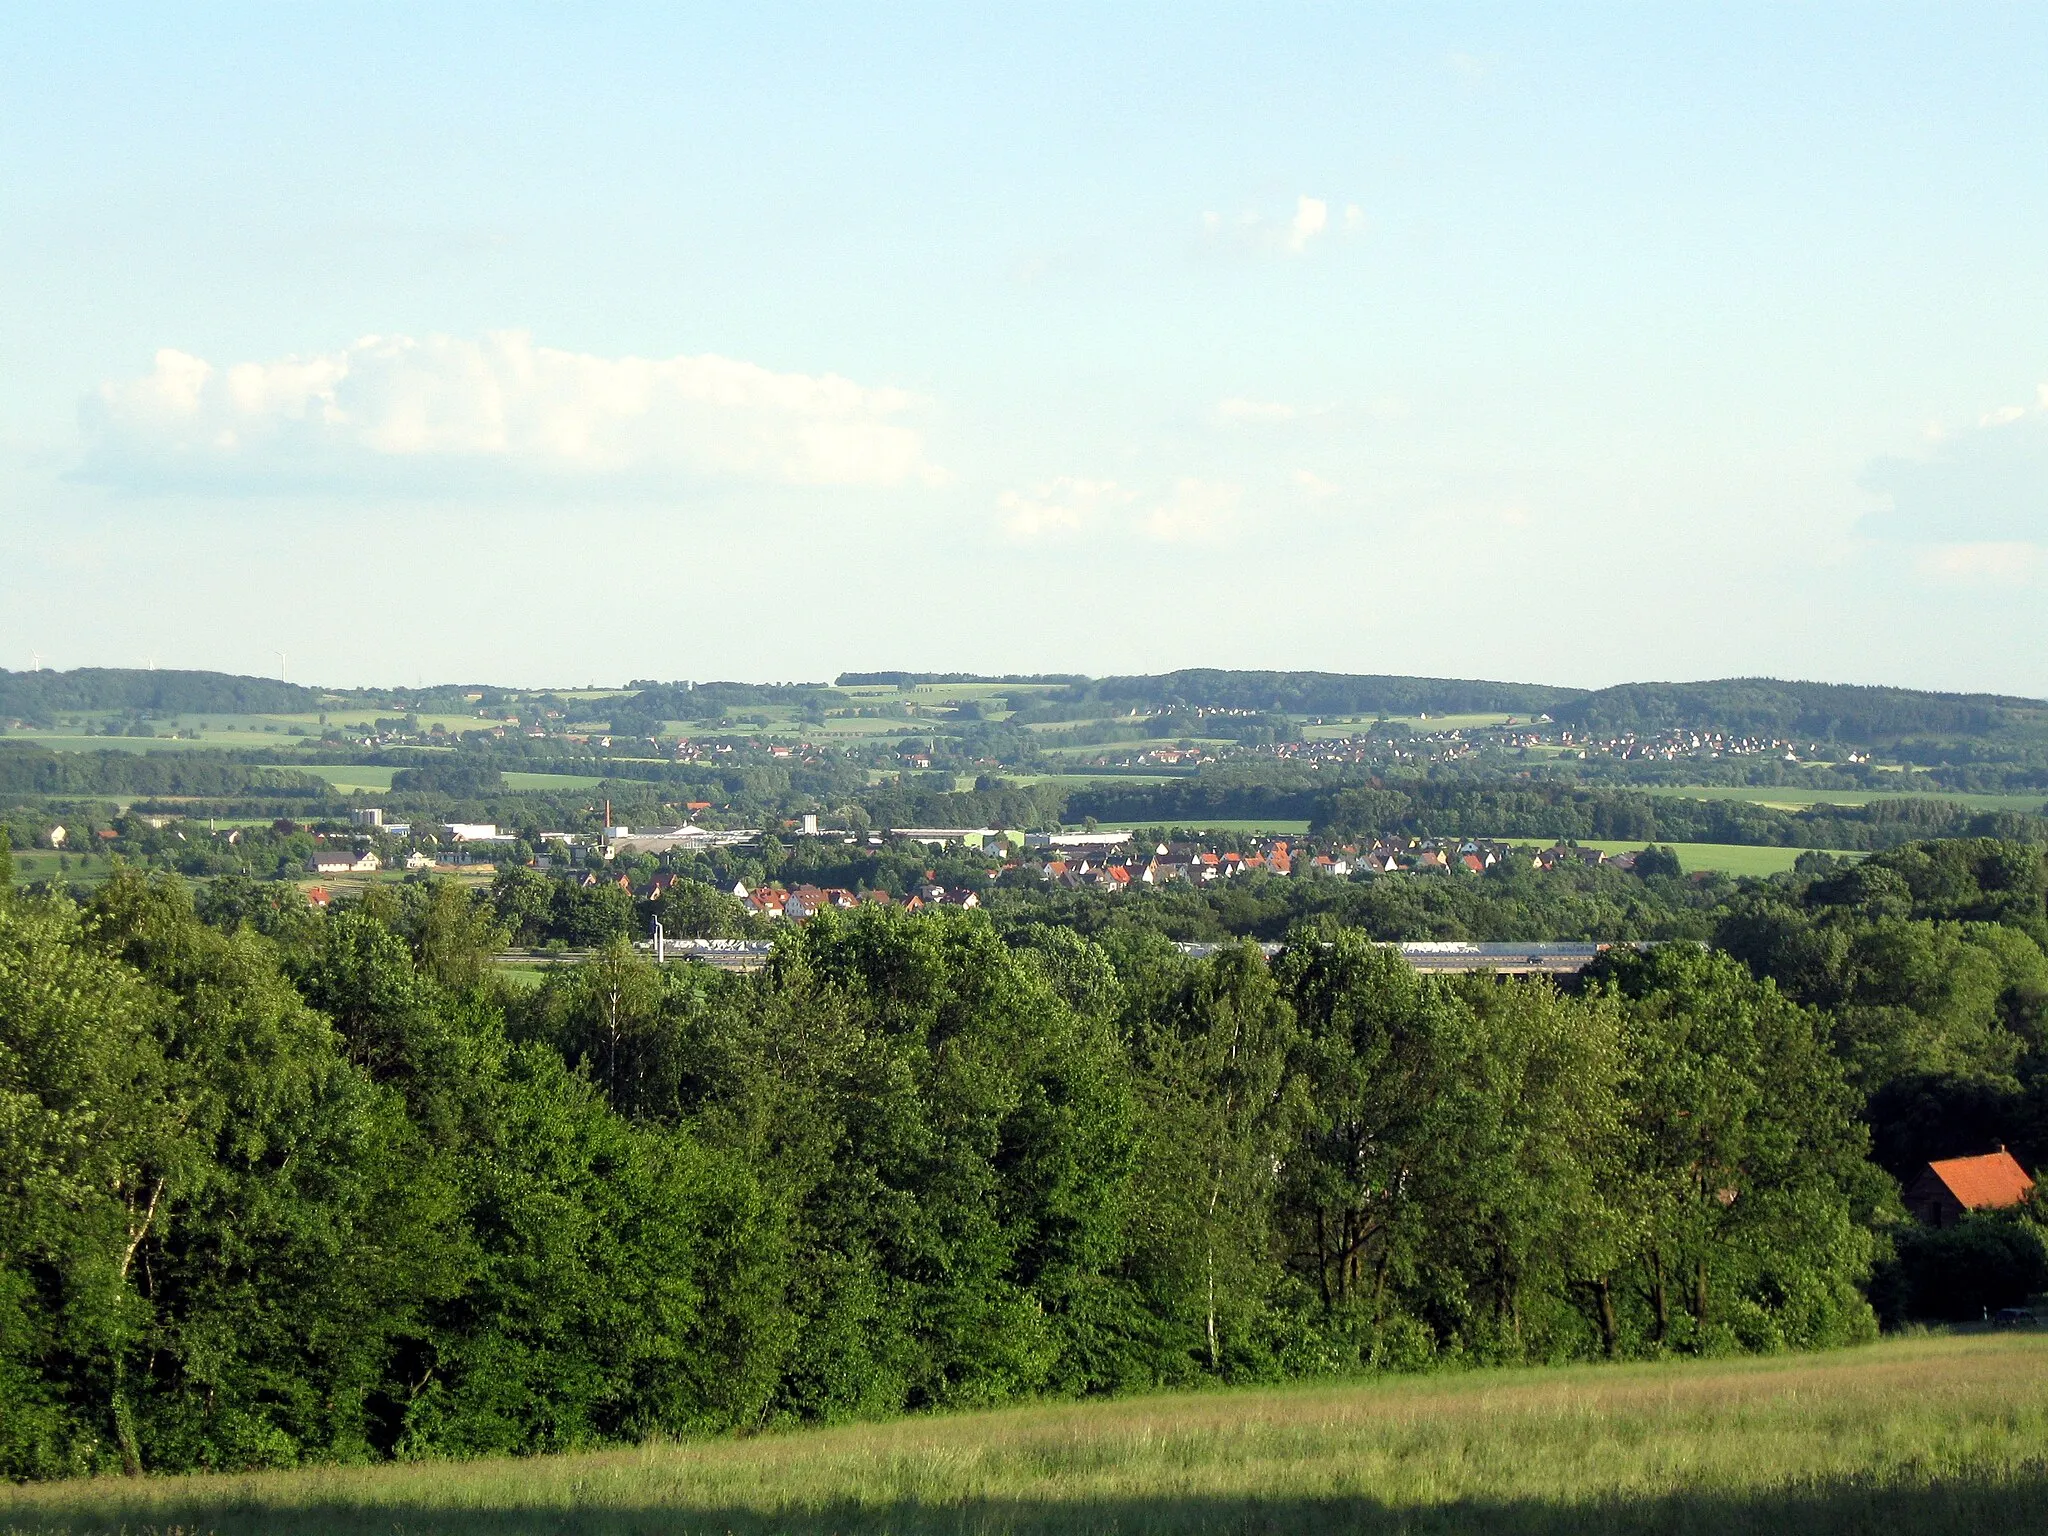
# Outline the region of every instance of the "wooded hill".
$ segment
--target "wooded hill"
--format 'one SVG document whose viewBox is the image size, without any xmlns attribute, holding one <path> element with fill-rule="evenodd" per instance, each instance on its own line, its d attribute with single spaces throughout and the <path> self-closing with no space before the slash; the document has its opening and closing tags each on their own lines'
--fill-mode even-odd
<svg viewBox="0 0 2048 1536">
<path fill-rule="evenodd" d="M 200 671 L 106 668 L 83 668 L 70 671 L 45 670 L 10 672 L 0 668 L 0 717 L 42 721 L 58 711 L 158 713 L 296 713 L 319 709 L 322 695 L 311 688 L 266 678 Z"/>
<path fill-rule="evenodd" d="M 1189 669 L 1162 674 L 1080 678 L 1067 675 L 999 676 L 900 672 L 843 674 L 838 685 L 992 683 L 1018 689 L 1007 701 L 1020 723 L 1169 712 L 1228 711 L 1268 717 L 1357 717 L 1497 713 L 1532 718 L 1546 714 L 1561 726 L 1604 735 L 1682 729 L 1861 746 L 1940 741 L 2037 748 L 2048 741 L 2048 700 L 1756 678 L 1623 684 L 1596 690 L 1517 682 L 1301 671 Z M 377 691 L 315 689 L 270 679 L 197 671 L 91 668 L 0 674 L 0 718 L 46 721 L 54 712 L 217 713 L 305 713 L 341 699 L 370 701 Z M 761 684 L 729 682 L 643 683 L 591 710 L 612 715 L 615 730 L 657 729 L 661 721 L 705 719 L 736 709 L 778 705 L 822 712 L 852 702 L 839 688 L 820 683 Z M 451 687 L 397 690 L 413 700 L 456 696 Z M 532 690 L 481 689 L 492 700 L 532 697 Z"/>
</svg>

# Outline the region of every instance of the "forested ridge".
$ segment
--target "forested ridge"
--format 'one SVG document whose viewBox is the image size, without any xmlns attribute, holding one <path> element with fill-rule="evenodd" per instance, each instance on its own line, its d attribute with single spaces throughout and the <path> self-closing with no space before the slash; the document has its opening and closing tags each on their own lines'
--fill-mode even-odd
<svg viewBox="0 0 2048 1536">
<path fill-rule="evenodd" d="M 840 686 L 986 681 L 1032 687 L 1020 700 L 1023 720 L 1080 719 L 1135 710 L 1285 716 L 1507 713 L 1530 718 L 1542 714 L 1586 732 L 1611 733 L 1690 729 L 1857 744 L 1908 743 L 1923 739 L 2024 741 L 2038 746 L 2048 734 L 2048 700 L 1759 678 L 1630 683 L 1595 689 L 1534 683 L 1299 671 L 1264 671 L 1196 668 L 1158 674 L 1094 678 L 1065 674 L 988 676 L 957 673 L 870 672 L 842 674 Z M 0 715 L 42 720 L 63 710 L 181 713 L 308 712 L 330 699 L 370 699 L 377 691 L 316 689 L 269 679 L 198 671 L 84 668 L 72 671 L 0 672 Z M 847 695 L 824 683 L 662 682 L 640 679 L 602 705 L 618 730 L 638 730 L 668 719 L 700 719 L 762 704 L 822 709 L 848 704 Z M 481 684 L 394 689 L 415 707 L 467 709 L 470 701 L 519 697 L 519 690 Z"/>
<path fill-rule="evenodd" d="M 92 753 L 54 752 L 31 743 L 0 741 L 0 795 L 57 797 L 77 795 L 122 794 L 141 796 L 207 796 L 247 795 L 332 798 L 333 790 L 323 778 L 292 767 L 251 765 L 217 753 L 167 752 L 140 753 L 109 749 Z"/>
<path fill-rule="evenodd" d="M 317 690 L 272 679 L 195 670 L 115 668 L 81 668 L 69 671 L 39 670 L 16 672 L 0 669 L 0 717 L 44 718 L 61 710 L 182 712 L 299 712 L 318 709 L 321 693 Z"/>
<path fill-rule="evenodd" d="M 1055 915 L 828 913 L 784 934 L 757 976 L 653 964 L 618 945 L 520 995 L 491 980 L 506 915 L 489 900 L 427 879 L 317 913 L 286 887 L 118 873 L 81 904 L 58 893 L 0 897 L 0 1462 L 7 1476 L 518 1452 L 1165 1384 L 1501 1362 L 1816 1346 L 1870 1336 L 1882 1316 L 1941 1315 L 2005 1285 L 2043 1282 L 2031 1219 L 1984 1219 L 1936 1242 L 1901 1226 L 1896 1176 L 1995 1132 L 2029 1157 L 2041 1144 L 2048 878 L 2038 846 L 1920 844 L 1812 877 L 1739 887 L 1710 914 L 1714 941 L 1611 954 L 1574 992 L 1543 982 L 1424 979 L 1329 914 L 1305 920 L 1270 966 L 1247 946 L 1195 963 L 1132 917 L 1082 935 Z"/>
</svg>

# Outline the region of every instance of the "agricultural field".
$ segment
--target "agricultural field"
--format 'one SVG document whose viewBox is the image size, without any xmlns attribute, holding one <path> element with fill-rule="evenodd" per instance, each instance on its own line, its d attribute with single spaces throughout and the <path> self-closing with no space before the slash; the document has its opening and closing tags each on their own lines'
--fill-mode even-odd
<svg viewBox="0 0 2048 1536">
<path fill-rule="evenodd" d="M 1647 794 L 1668 798 L 1740 801 L 1792 812 L 1820 805 L 1859 807 L 1880 799 L 1922 798 L 1961 804 L 1978 811 L 2015 811 L 2038 814 L 2044 810 L 2044 797 L 2042 793 L 2010 794 L 1947 792 L 1919 784 L 1894 790 L 1846 790 L 1808 789 L 1790 786 L 1632 786 Z"/>
<path fill-rule="evenodd" d="M 77 853 L 40 849 L 13 849 L 11 853 L 15 881 L 21 885 L 43 880 L 96 884 L 107 878 L 114 868 L 113 861 L 106 855 L 88 856 Z"/>
<path fill-rule="evenodd" d="M 1662 845 L 1675 849 L 1684 871 L 1720 871 L 1731 875 L 1761 877 L 1790 871 L 1799 855 L 1809 851 L 1835 852 L 1837 856 L 1855 858 L 1862 855 L 1832 850 L 1809 850 L 1800 848 L 1681 842 Z M 1582 845 L 1598 848 L 1610 854 L 1638 851 L 1644 845 L 1641 840 L 1625 841 L 1581 840 Z"/>
<path fill-rule="evenodd" d="M 288 747 L 297 742 L 314 742 L 329 726 L 370 728 L 378 718 L 395 718 L 392 710 L 342 708 L 328 711 L 323 725 L 320 713 L 235 715 L 225 714 L 183 715 L 150 721 L 155 737 L 88 735 L 62 722 L 55 731 L 24 729 L 6 731 L 4 739 L 29 741 L 59 751 L 268 748 Z M 422 730 L 430 730 L 438 723 L 451 733 L 482 728 L 495 722 L 470 714 L 419 715 Z M 112 715 L 86 716 L 102 726 Z"/>
<path fill-rule="evenodd" d="M 1011 684 L 982 682 L 978 683 L 917 684 L 914 689 L 901 689 L 894 685 L 867 684 L 838 688 L 838 692 L 867 706 L 894 701 L 915 703 L 921 705 L 947 705 L 970 701 L 980 703 L 992 698 L 1035 696 L 1049 692 L 1059 685 L 1045 684 Z"/>
<path fill-rule="evenodd" d="M 1119 785 L 1168 783 L 1180 778 L 1193 777 L 1188 773 L 1105 770 L 1038 773 L 999 771 L 997 775 L 1006 782 L 1024 786 L 1046 783 L 1069 787 L 1103 784 Z"/>
<path fill-rule="evenodd" d="M 595 787 L 605 782 L 601 776 L 538 772 L 508 771 L 502 774 L 507 787 L 515 791 L 562 791 Z"/>
<path fill-rule="evenodd" d="M 1108 755 L 1119 756 L 1138 753 L 1164 747 L 1171 748 L 1185 741 L 1205 749 L 1218 749 L 1235 744 L 1223 738 L 1182 737 L 1173 739 L 1155 738 L 1136 738 L 1108 743 L 1078 744 L 1056 743 L 1048 745 L 1039 743 L 1039 750 L 1048 758 Z M 1026 728 L 1033 731 L 1053 731 L 1069 729 L 1079 722 L 1063 722 L 1045 727 L 1033 726 Z"/>
<path fill-rule="evenodd" d="M 308 764 L 302 770 L 325 779 L 339 791 L 345 793 L 384 793 L 391 790 L 393 775 L 397 770 L 389 766 Z M 513 771 L 506 771 L 503 776 L 508 789 L 516 791 L 566 790 L 593 787 L 603 782 L 600 776 Z"/>
<path fill-rule="evenodd" d="M 847 1532 L 925 1536 L 1247 1533 L 1545 1533 L 1799 1533 L 1936 1536 L 2048 1530 L 2048 1335 L 2016 1333 L 1913 1337 L 1820 1355 L 1466 1373 L 1263 1390 L 1225 1390 L 1012 1409 L 548 1458 L 78 1482 L 0 1488 L 0 1531 L 15 1536 L 156 1531 L 246 1536 L 287 1530 L 311 1536 L 495 1536 L 542 1530 L 562 1536 L 621 1536 L 644 1532 L 808 1536 Z"/>
<path fill-rule="evenodd" d="M 302 770 L 324 779 L 342 793 L 382 793 L 390 790 L 395 769 L 370 765 L 308 765 Z"/>
<path fill-rule="evenodd" d="M 1392 716 L 1382 720 L 1379 716 L 1322 717 L 1322 724 L 1305 725 L 1302 729 L 1303 738 L 1309 740 L 1339 739 L 1357 734 L 1374 725 L 1391 725 L 1404 727 L 1417 734 L 1427 735 L 1457 730 L 1476 730 L 1502 726 L 1510 721 L 1525 718 L 1496 713 Z"/>
</svg>

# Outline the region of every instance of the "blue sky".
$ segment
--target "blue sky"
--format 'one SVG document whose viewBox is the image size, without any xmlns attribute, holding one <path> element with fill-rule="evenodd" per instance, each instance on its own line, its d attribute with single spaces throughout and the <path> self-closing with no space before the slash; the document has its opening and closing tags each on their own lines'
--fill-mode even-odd
<svg viewBox="0 0 2048 1536">
<path fill-rule="evenodd" d="M 14 7 L 0 74 L 0 665 L 204 665 L 340 683 L 458 678 L 565 684 L 643 677 L 819 678 L 845 667 L 1121 671 L 1204 665 L 1413 672 L 1583 683 L 1755 673 L 2048 694 L 2048 10 L 2016 6 L 817 8 L 499 6 Z"/>
</svg>

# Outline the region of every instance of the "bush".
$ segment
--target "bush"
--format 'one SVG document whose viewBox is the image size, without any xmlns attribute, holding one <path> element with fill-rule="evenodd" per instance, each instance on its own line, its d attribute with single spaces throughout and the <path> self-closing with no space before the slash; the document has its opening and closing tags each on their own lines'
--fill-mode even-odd
<svg viewBox="0 0 2048 1536">
<path fill-rule="evenodd" d="M 2048 1245 L 2039 1226 L 2024 1215 L 1978 1213 L 1946 1229 L 1915 1226 L 1897 1237 L 1894 1258 L 1880 1269 L 1872 1284 L 1872 1298 L 1889 1327 L 1908 1321 L 1976 1321 L 2001 1308 L 2024 1304 L 2029 1296 L 2048 1287 Z"/>
</svg>

